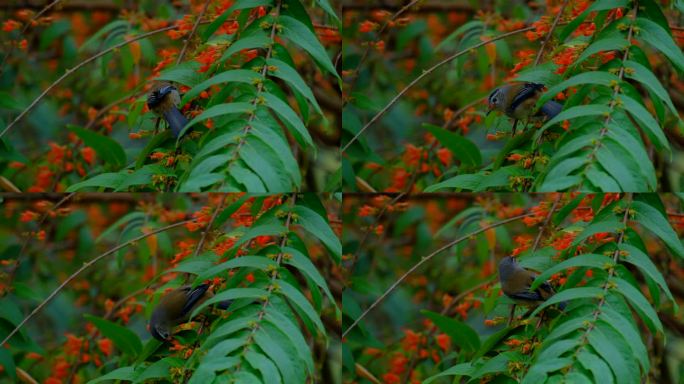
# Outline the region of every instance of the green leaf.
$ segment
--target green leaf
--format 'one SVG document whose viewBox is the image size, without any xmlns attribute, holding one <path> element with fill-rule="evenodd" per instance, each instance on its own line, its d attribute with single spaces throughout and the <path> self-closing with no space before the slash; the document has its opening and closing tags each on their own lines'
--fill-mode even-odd
<svg viewBox="0 0 684 384">
<path fill-rule="evenodd" d="M 285 263 L 295 267 L 312 280 L 322 289 L 323 289 L 332 304 L 336 306 L 334 297 L 332 293 L 329 289 L 323 277 L 310 259 L 298 250 L 290 247 L 282 247 L 282 252 L 290 255 L 291 257 L 285 259 Z"/>
<path fill-rule="evenodd" d="M 468 362 L 469 363 L 463 363 L 455 365 L 444 371 L 436 375 L 430 377 L 424 380 L 421 384 L 429 384 L 441 377 L 448 376 L 462 376 L 466 375 L 466 376 L 471 374 L 473 370 L 472 364 Z"/>
<path fill-rule="evenodd" d="M 625 76 L 634 80 L 638 81 L 648 88 L 662 100 L 665 102 L 672 112 L 674 116 L 678 116 L 678 112 L 671 99 L 668 93 L 657 78 L 650 69 L 635 61 L 626 60 L 624 61 L 625 71 Z"/>
<path fill-rule="evenodd" d="M 287 126 L 292 128 L 290 131 L 300 145 L 304 147 L 314 147 L 312 139 L 308 131 L 295 111 L 285 102 L 273 94 L 263 91 L 262 96 L 265 100 L 267 105 L 283 119 L 283 121 L 287 123 Z"/>
<path fill-rule="evenodd" d="M 280 15 L 277 21 L 283 28 L 282 36 L 288 38 L 292 43 L 296 44 L 309 53 L 318 64 L 330 74 L 339 79 L 340 78 L 325 50 L 312 31 L 307 28 L 305 24 L 290 16 Z"/>
<path fill-rule="evenodd" d="M 619 50 L 621 51 L 625 49 L 630 46 L 630 42 L 623 38 L 613 37 L 609 37 L 594 42 L 587 47 L 573 63 L 573 68 L 577 66 L 586 59 L 590 56 L 597 53 L 607 51 Z"/>
<path fill-rule="evenodd" d="M 181 107 L 189 101 L 197 97 L 203 91 L 212 86 L 217 84 L 238 82 L 248 84 L 255 84 L 262 79 L 259 73 L 251 70 L 240 69 L 230 70 L 217 74 L 198 84 L 184 94 L 181 103 Z"/>
<path fill-rule="evenodd" d="M 622 147 L 633 159 L 640 171 L 641 175 L 646 181 L 650 190 L 656 190 L 657 188 L 656 172 L 649 156 L 645 149 L 644 145 L 640 138 L 636 138 L 630 133 L 616 123 L 611 121 L 608 125 L 607 136 Z M 618 189 L 613 189 L 610 191 L 615 191 Z"/>
<path fill-rule="evenodd" d="M 97 133 L 93 131 L 87 130 L 77 126 L 72 125 L 68 125 L 67 128 L 81 138 L 86 146 L 92 147 L 100 158 L 107 163 L 111 165 L 116 169 L 123 167 L 126 163 L 126 155 L 123 149 L 119 143 L 109 137 Z"/>
<path fill-rule="evenodd" d="M 200 65 L 197 61 L 188 61 L 162 71 L 156 79 L 158 81 L 165 80 L 182 84 L 192 88 L 203 80 L 203 75 L 197 72 Z"/>
<path fill-rule="evenodd" d="M 628 282 L 622 279 L 613 276 L 613 280 L 616 284 L 616 289 L 631 303 L 633 308 L 641 315 L 641 318 L 648 327 L 653 333 L 659 332 L 663 333 L 663 327 L 656 312 L 643 295 L 639 289 L 637 289 Z"/>
<path fill-rule="evenodd" d="M 292 211 L 297 217 L 297 224 L 301 225 L 306 230 L 320 240 L 331 253 L 335 262 L 339 264 L 341 260 L 342 250 L 342 246 L 340 241 L 326 220 L 310 208 L 300 205 L 296 205 Z"/>
<path fill-rule="evenodd" d="M 278 156 L 269 146 L 256 136 L 250 135 L 245 141 L 239 152 L 240 157 L 261 179 L 269 192 L 274 193 L 280 192 L 281 193 L 291 191 L 300 186 L 293 186 L 292 180 L 290 180 L 287 173 L 283 171 L 284 167 Z"/>
<path fill-rule="evenodd" d="M 590 13 L 596 11 L 612 9 L 617 8 L 625 8 L 628 4 L 628 0 L 600 0 L 595 2 L 589 7 L 581 14 L 572 20 L 561 32 L 559 38 L 560 42 L 564 42 L 571 33 L 574 32 Z"/>
<path fill-rule="evenodd" d="M 602 170 L 601 170 L 599 166 L 590 165 L 585 172 L 586 177 L 594 186 L 598 187 L 600 191 L 605 192 L 612 192 L 620 190 L 620 186 L 612 177 Z"/>
<path fill-rule="evenodd" d="M 289 84 L 303 95 L 311 104 L 322 117 L 323 113 L 311 89 L 304 81 L 296 70 L 286 63 L 280 60 L 272 58 L 267 59 L 268 67 L 275 67 L 274 71 L 269 70 L 269 74 L 270 74 L 283 80 Z"/>
<path fill-rule="evenodd" d="M 641 122 L 643 127 L 645 127 L 644 131 L 651 141 L 653 141 L 657 148 L 660 150 L 666 149 L 668 152 L 671 151 L 668 141 L 658 123 L 643 105 L 630 97 L 623 94 L 620 97 L 625 111 L 632 115 Z"/>
<path fill-rule="evenodd" d="M 295 320 L 290 318 L 276 310 L 271 310 L 266 312 L 264 319 L 274 327 L 281 331 L 285 335 L 297 352 L 299 360 L 305 362 L 308 372 L 311 374 L 315 372 L 314 363 L 312 357 L 312 352 L 308 345 L 306 340 L 303 336 L 301 331 Z"/>
<path fill-rule="evenodd" d="M 115 346 L 125 354 L 135 357 L 142 352 L 142 343 L 136 334 L 127 328 L 113 322 L 97 317 L 91 315 L 85 314 L 84 317 L 95 325 L 102 334 L 104 336 L 112 340 Z"/>
<path fill-rule="evenodd" d="M 222 180 L 222 178 L 216 178 L 217 174 L 210 173 L 214 170 L 219 167 L 228 163 L 228 162 L 233 156 L 225 154 L 209 156 L 191 170 L 187 179 L 180 187 L 179 192 L 195 192 L 200 191 L 202 187 L 208 186 Z"/>
<path fill-rule="evenodd" d="M 13 382 L 17 382 L 16 368 L 15 365 L 14 360 L 11 353 L 9 349 L 5 348 L 0 348 L 0 365 L 3 369 L 4 373 L 9 376 L 9 377 Z"/>
<path fill-rule="evenodd" d="M 453 188 L 465 190 L 473 190 L 477 189 L 484 176 L 480 174 L 465 174 L 453 177 L 436 184 L 429 186 L 425 189 L 425 192 L 433 192 L 449 188 Z"/>
<path fill-rule="evenodd" d="M 470 353 L 477 351 L 480 347 L 480 340 L 479 336 L 475 330 L 465 323 L 459 321 L 442 315 L 438 313 L 425 310 L 421 310 L 420 312 L 433 322 L 439 329 L 450 337 L 452 342 L 462 348 L 465 352 Z"/>
<path fill-rule="evenodd" d="M 607 138 L 595 153 L 596 158 L 601 166 L 618 182 L 622 191 L 647 192 L 647 189 L 645 183 L 641 183 L 635 178 L 634 169 L 628 166 L 627 159 L 618 157 L 606 144 Z"/>
<path fill-rule="evenodd" d="M 635 36 L 639 39 L 659 50 L 676 66 L 679 71 L 684 71 L 684 54 L 674 41 L 671 35 L 657 23 L 642 17 L 638 17 L 636 21 L 636 25 L 639 29 Z"/>
<path fill-rule="evenodd" d="M 328 0 L 316 0 L 316 3 L 339 25 L 341 22 L 337 15 L 335 11 Z"/>
<path fill-rule="evenodd" d="M 624 358 L 612 340 L 605 335 L 599 327 L 595 327 L 587 334 L 587 338 L 590 344 L 608 364 L 614 373 L 618 383 L 625 383 L 625 384 L 637 382 L 636 378 L 630 376 L 630 371 L 624 360 Z"/>
<path fill-rule="evenodd" d="M 574 175 L 569 176 L 565 176 L 555 179 L 549 179 L 545 180 L 544 184 L 537 190 L 540 192 L 552 192 L 565 190 L 573 186 L 579 185 L 582 180 L 580 176 Z"/>
<path fill-rule="evenodd" d="M 619 81 L 617 76 L 608 72 L 598 71 L 592 71 L 588 72 L 585 72 L 572 77 L 554 86 L 549 88 L 547 92 L 543 94 L 537 102 L 536 106 L 541 106 L 554 97 L 560 92 L 570 87 L 587 84 L 595 84 L 608 87 L 612 84 L 610 83 Z"/>
<path fill-rule="evenodd" d="M 632 207 L 635 211 L 635 220 L 643 227 L 660 238 L 674 254 L 681 258 L 684 258 L 684 247 L 681 241 L 666 218 L 655 208 L 648 204 L 640 201 L 632 201 Z"/>
<path fill-rule="evenodd" d="M 95 243 L 99 243 L 103 239 L 112 234 L 119 229 L 119 227 L 132 221 L 138 220 L 140 221 L 144 220 L 147 215 L 143 212 L 130 212 L 119 219 L 108 227 L 96 238 Z"/>
<path fill-rule="evenodd" d="M 455 158 L 457 158 L 463 165 L 471 167 L 477 167 L 482 163 L 482 159 L 480 151 L 476 145 L 471 141 L 455 132 L 451 132 L 434 125 L 426 123 L 422 126 L 435 136 L 440 143 L 451 151 Z"/>
<path fill-rule="evenodd" d="M 605 290 L 595 287 L 580 287 L 578 288 L 572 288 L 561 291 L 552 296 L 539 306 L 535 310 L 529 317 L 535 317 L 543 308 L 565 301 L 568 301 L 578 299 L 595 299 L 603 296 Z"/>
<path fill-rule="evenodd" d="M 316 325 L 321 334 L 325 336 L 325 328 L 320 318 L 313 307 L 302 293 L 293 286 L 283 280 L 278 280 L 275 282 L 279 287 L 280 291 L 288 298 L 290 302 L 301 310 L 312 323 Z"/>
<path fill-rule="evenodd" d="M 251 103 L 241 102 L 236 102 L 232 103 L 226 103 L 213 106 L 209 108 L 191 120 L 182 130 L 178 137 L 179 140 L 187 130 L 194 125 L 202 121 L 219 116 L 238 114 L 250 114 L 254 112 L 254 107 Z"/>
<path fill-rule="evenodd" d="M 269 296 L 269 292 L 263 289 L 257 288 L 233 288 L 218 293 L 195 308 L 191 314 L 190 318 L 194 317 L 201 312 L 205 308 L 210 305 L 224 301 L 239 299 L 248 299 L 261 300 Z"/>
<path fill-rule="evenodd" d="M 264 271 L 268 271 L 271 269 L 277 269 L 278 265 L 276 262 L 264 256 L 254 256 L 246 255 L 231 259 L 218 265 L 216 265 L 204 271 L 195 279 L 195 283 L 198 284 L 219 274 L 229 269 L 242 268 L 253 268 L 260 269 Z"/>
<path fill-rule="evenodd" d="M 597 104 L 592 104 L 588 105 L 582 105 L 571 107 L 561 112 L 552 119 L 547 122 L 534 134 L 535 143 L 537 140 L 546 129 L 555 124 L 563 121 L 582 117 L 593 116 L 607 116 L 611 111 L 609 105 Z"/>
<path fill-rule="evenodd" d="M 644 275 L 654 280 L 661 288 L 672 302 L 676 311 L 678 306 L 676 301 L 670 291 L 664 278 L 655 265 L 647 255 L 637 247 L 624 243 L 619 245 L 620 250 L 625 251 L 627 254 L 621 254 L 621 260 L 631 264 L 639 268 Z"/>
<path fill-rule="evenodd" d="M 264 383 L 282 384 L 282 381 L 278 369 L 274 363 L 263 355 L 259 353 L 254 352 L 252 349 L 248 349 L 244 356 L 247 361 L 252 367 L 260 372 Z"/>
<path fill-rule="evenodd" d="M 632 324 L 632 323 L 610 307 L 610 305 L 602 308 L 599 317 L 602 320 L 609 326 L 622 335 L 625 341 L 630 347 L 632 349 L 633 355 L 639 362 L 645 372 L 648 372 L 650 368 L 649 357 L 645 345 L 643 344 L 641 336 Z"/>
<path fill-rule="evenodd" d="M 272 0 L 238 0 L 229 8 L 225 11 L 211 23 L 208 25 L 202 34 L 202 40 L 205 41 L 209 39 L 215 32 L 236 10 L 247 9 L 251 9 L 256 8 L 260 6 L 267 6 L 272 4 Z"/>
<path fill-rule="evenodd" d="M 184 360 L 174 357 L 166 357 L 162 359 L 157 361 L 150 365 L 141 372 L 136 378 L 134 382 L 137 383 L 141 383 L 151 379 L 158 379 L 163 378 L 170 379 L 170 372 L 172 368 L 179 368 L 183 366 Z"/>
<path fill-rule="evenodd" d="M 89 381 L 85 384 L 93 384 L 109 380 L 120 380 L 135 381 L 137 377 L 133 366 L 127 366 L 118 368 L 104 375 Z"/>
<path fill-rule="evenodd" d="M 271 38 L 261 31 L 259 31 L 247 36 L 243 37 L 231 44 L 229 48 L 224 52 L 222 56 L 218 62 L 222 63 L 228 59 L 234 54 L 247 49 L 262 48 L 266 47 L 272 43 Z"/>
<path fill-rule="evenodd" d="M 608 365 L 600 358 L 594 354 L 586 351 L 587 350 L 580 350 L 577 358 L 581 365 L 585 367 L 587 370 L 591 371 L 594 377 L 594 381 L 597 383 L 608 384 L 614 384 L 614 377 Z"/>
<path fill-rule="evenodd" d="M 588 267 L 600 269 L 607 269 L 615 265 L 611 258 L 597 254 L 585 254 L 576 256 L 559 263 L 548 269 L 536 277 L 530 288 L 532 290 L 537 289 L 540 285 L 546 281 L 554 274 L 572 267 Z"/>
<path fill-rule="evenodd" d="M 294 356 L 290 356 L 280 345 L 279 341 L 274 339 L 267 333 L 263 331 L 257 331 L 254 335 L 254 339 L 256 343 L 268 356 L 276 365 L 282 376 L 284 383 L 295 383 L 300 382 L 293 368 L 296 363 L 293 359 Z"/>
<path fill-rule="evenodd" d="M 297 186 L 301 186 L 301 174 L 299 166 L 293 155 L 286 138 L 269 127 L 257 121 L 252 121 L 250 133 L 251 134 L 259 138 L 262 142 L 267 144 L 270 148 L 278 157 L 283 166 L 283 168 L 287 173 L 292 181 Z"/>
<path fill-rule="evenodd" d="M 85 188 L 92 187 L 101 187 L 115 189 L 124 182 L 127 177 L 127 174 L 117 173 L 104 173 L 95 176 L 91 178 L 78 183 L 73 184 L 67 188 L 66 192 L 68 193 L 77 191 Z"/>
</svg>

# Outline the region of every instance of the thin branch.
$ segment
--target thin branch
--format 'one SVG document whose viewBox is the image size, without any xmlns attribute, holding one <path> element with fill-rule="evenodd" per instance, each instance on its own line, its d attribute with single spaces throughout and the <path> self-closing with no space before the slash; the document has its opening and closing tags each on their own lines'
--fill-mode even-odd
<svg viewBox="0 0 684 384">
<path fill-rule="evenodd" d="M 21 32 L 21 36 L 25 36 L 28 29 L 33 23 L 35 21 L 58 3 L 62 0 L 55 0 L 46 6 L 33 16 L 30 21 L 26 22 L 26 23 Z M 0 61 L 0 74 L 2 74 L 4 69 L 4 65 L 7 59 L 10 57 L 14 50 L 14 44 L 12 44 L 9 49 L 6 55 L 4 55 L 2 61 Z"/>
<path fill-rule="evenodd" d="M 425 263 L 430 260 L 436 255 L 459 243 L 487 230 L 534 215 L 534 213 L 528 213 L 509 218 L 479 229 L 461 237 L 443 246 L 426 256 L 422 257 L 420 261 L 413 266 L 396 281 L 377 299 L 343 332 L 342 336 L 343 340 L 349 332 L 369 313 L 393 291 L 407 277 Z"/>
<path fill-rule="evenodd" d="M 539 227 L 539 231 L 536 237 L 531 250 L 531 254 L 535 252 L 546 229 L 551 220 L 552 216 L 561 200 L 564 194 L 558 192 L 557 197 L 548 213 L 547 217 L 545 219 L 544 223 Z"/>
<path fill-rule="evenodd" d="M 46 89 L 6 127 L 0 134 L 0 139 L 8 131 L 31 110 L 54 88 L 65 79 L 82 67 L 91 62 L 111 52 L 131 43 L 148 37 L 156 34 L 177 28 L 179 26 L 173 25 L 139 35 L 129 40 L 122 42 L 111 47 L 94 55 L 72 68 L 66 70 L 64 74 L 55 81 Z"/>
<path fill-rule="evenodd" d="M 125 248 L 129 245 L 155 234 L 196 221 L 196 219 L 189 219 L 162 227 L 134 238 L 119 245 L 85 263 L 65 280 L 25 318 L 10 332 L 0 344 L 0 348 L 13 336 L 35 315 L 51 300 L 68 284 L 73 280 L 81 273 L 103 258 L 116 252 L 121 249 Z"/>
<path fill-rule="evenodd" d="M 549 42 L 556 27 L 570 0 L 565 0 L 555 18 L 538 52 L 534 62 L 534 67 L 538 64 L 542 56 L 548 42 Z"/>
<path fill-rule="evenodd" d="M 205 230 L 203 232 L 199 242 L 195 250 L 194 257 L 197 257 L 203 246 L 209 233 L 211 230 L 218 214 L 222 209 L 225 202 L 229 194 L 224 194 L 221 199 L 218 205 L 214 211 L 207 225 Z"/>
<path fill-rule="evenodd" d="M 433 66 L 426 70 L 413 80 L 404 88 L 384 107 L 366 124 L 354 136 L 351 140 L 342 147 L 341 152 L 346 151 L 350 145 L 358 139 L 362 133 L 379 119 L 385 113 L 411 88 L 423 79 L 440 67 L 463 55 L 480 47 L 510 36 L 528 31 L 535 28 L 532 26 L 520 29 L 497 36 L 456 53 L 444 59 Z"/>
<path fill-rule="evenodd" d="M 201 21 L 203 17 L 206 12 L 208 7 L 212 0 L 207 0 L 190 33 L 185 40 L 183 47 L 180 53 L 177 58 L 176 65 L 180 64 L 186 52 L 189 45 L 190 41 L 196 32 Z"/>
</svg>

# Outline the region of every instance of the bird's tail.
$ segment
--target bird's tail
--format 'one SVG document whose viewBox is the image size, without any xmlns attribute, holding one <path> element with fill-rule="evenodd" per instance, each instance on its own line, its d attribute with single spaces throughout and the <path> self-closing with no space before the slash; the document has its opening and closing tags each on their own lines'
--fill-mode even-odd
<svg viewBox="0 0 684 384">
<path fill-rule="evenodd" d="M 557 102 L 553 101 L 548 101 L 540 108 L 540 112 L 547 116 L 549 120 L 550 119 L 551 119 L 560 113 L 563 107 L 563 105 Z"/>
<path fill-rule="evenodd" d="M 172 107 L 163 113 L 165 119 L 168 123 L 172 133 L 174 137 L 178 137 L 183 128 L 187 123 L 188 121 L 182 113 L 176 108 Z"/>
<path fill-rule="evenodd" d="M 231 304 L 232 302 L 232 300 L 225 300 L 220 302 L 216 305 L 219 309 L 223 310 L 227 310 Z"/>
</svg>

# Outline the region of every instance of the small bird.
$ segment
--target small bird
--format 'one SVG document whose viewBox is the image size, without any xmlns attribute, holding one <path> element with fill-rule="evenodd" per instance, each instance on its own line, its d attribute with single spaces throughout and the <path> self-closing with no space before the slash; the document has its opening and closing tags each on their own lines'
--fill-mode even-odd
<svg viewBox="0 0 684 384">
<path fill-rule="evenodd" d="M 213 296 L 212 292 L 209 289 L 209 284 L 201 284 L 193 289 L 189 284 L 171 291 L 162 297 L 153 311 L 149 325 L 149 330 L 152 336 L 161 341 L 166 341 L 170 339 L 171 331 L 174 326 L 187 322 L 193 310 L 205 301 Z M 218 304 L 218 308 L 227 309 L 230 305 L 230 301 L 225 301 Z"/>
<path fill-rule="evenodd" d="M 514 257 L 507 256 L 500 261 L 498 267 L 500 282 L 503 293 L 510 298 L 517 304 L 529 306 L 535 306 L 540 304 L 555 294 L 553 287 L 547 282 L 542 283 L 538 288 L 533 291 L 529 288 L 536 278 L 537 274 L 520 267 Z M 510 325 L 515 308 L 515 303 L 511 310 L 511 315 L 508 320 Z M 561 310 L 565 308 L 567 303 L 563 302 L 558 305 Z"/>
<path fill-rule="evenodd" d="M 153 111 L 156 115 L 165 119 L 174 137 L 178 137 L 183 127 L 187 124 L 188 120 L 178 109 L 181 100 L 180 95 L 176 87 L 166 82 L 159 82 L 153 89 L 148 96 L 147 103 L 149 109 Z"/>
<path fill-rule="evenodd" d="M 489 108 L 487 115 L 495 109 L 514 119 L 514 123 L 512 131 L 514 136 L 518 121 L 532 117 L 536 103 L 542 93 L 544 85 L 536 83 L 527 82 L 523 83 L 516 83 L 506 84 L 497 88 L 490 94 L 488 100 Z M 544 116 L 549 119 L 554 117 L 559 114 L 563 107 L 562 105 L 554 101 L 547 101 L 534 116 Z"/>
</svg>

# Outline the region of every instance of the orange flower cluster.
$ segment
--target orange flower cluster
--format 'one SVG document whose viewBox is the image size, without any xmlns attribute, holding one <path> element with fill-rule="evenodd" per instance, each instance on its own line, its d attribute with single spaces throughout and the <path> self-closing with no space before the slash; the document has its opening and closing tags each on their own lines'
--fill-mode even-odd
<svg viewBox="0 0 684 384">
<path fill-rule="evenodd" d="M 200 211 L 193 213 L 192 217 L 196 219 L 195 221 L 187 223 L 185 226 L 191 232 L 197 231 L 199 229 L 206 227 L 210 221 L 213 213 L 214 208 L 210 206 L 204 206 Z"/>
<path fill-rule="evenodd" d="M 568 47 L 555 56 L 552 60 L 558 67 L 555 73 L 558 74 L 563 74 L 571 64 L 573 64 L 579 54 L 578 48 L 574 47 Z"/>
<path fill-rule="evenodd" d="M 21 27 L 21 23 L 15 20 L 9 19 L 3 23 L 2 30 L 5 32 L 11 32 L 20 28 Z"/>
<path fill-rule="evenodd" d="M 565 232 L 564 234 L 553 241 L 551 245 L 555 249 L 559 251 L 562 251 L 568 248 L 574 240 L 577 234 L 574 232 Z"/>
<path fill-rule="evenodd" d="M 515 74 L 532 63 L 534 58 L 536 54 L 536 51 L 532 49 L 522 49 L 517 51 L 515 55 L 520 60 L 509 73 L 511 76 Z"/>
<path fill-rule="evenodd" d="M 525 35 L 529 41 L 535 41 L 543 37 L 549 32 L 551 23 L 551 18 L 547 16 L 542 16 L 539 20 L 533 23 L 534 30 L 528 31 L 525 34 Z"/>
<path fill-rule="evenodd" d="M 528 234 L 525 234 L 514 237 L 514 242 L 518 244 L 518 247 L 514 248 L 511 254 L 511 256 L 516 256 L 527 250 L 532 244 L 532 236 Z"/>
<path fill-rule="evenodd" d="M 367 33 L 379 29 L 379 24 L 375 22 L 369 20 L 365 20 L 360 24 L 359 28 L 359 32 L 363 33 Z"/>
<path fill-rule="evenodd" d="M 545 201 L 541 201 L 538 205 L 531 208 L 531 210 L 534 216 L 529 216 L 522 219 L 523 222 L 529 227 L 536 225 L 544 221 L 548 214 L 549 207 L 549 203 Z"/>
<path fill-rule="evenodd" d="M 214 62 L 220 58 L 221 52 L 219 48 L 215 46 L 210 46 L 200 53 L 195 59 L 195 60 L 203 65 L 196 71 L 202 73 L 208 71 L 211 66 Z"/>
<path fill-rule="evenodd" d="M 176 22 L 177 29 L 170 30 L 166 32 L 167 36 L 174 40 L 180 39 L 190 33 L 193 28 L 194 24 L 193 15 L 187 14 L 181 19 Z"/>
</svg>

